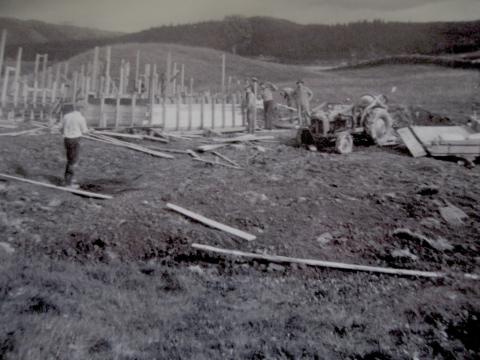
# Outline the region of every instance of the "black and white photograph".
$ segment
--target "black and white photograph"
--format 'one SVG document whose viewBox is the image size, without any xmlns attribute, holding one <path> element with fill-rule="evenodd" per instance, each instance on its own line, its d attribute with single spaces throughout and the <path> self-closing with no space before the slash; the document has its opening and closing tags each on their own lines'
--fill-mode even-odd
<svg viewBox="0 0 480 360">
<path fill-rule="evenodd" d="M 0 360 L 161 360 L 165 359 L 340 360 L 480 360 L 480 0 L 0 0 Z"/>
</svg>

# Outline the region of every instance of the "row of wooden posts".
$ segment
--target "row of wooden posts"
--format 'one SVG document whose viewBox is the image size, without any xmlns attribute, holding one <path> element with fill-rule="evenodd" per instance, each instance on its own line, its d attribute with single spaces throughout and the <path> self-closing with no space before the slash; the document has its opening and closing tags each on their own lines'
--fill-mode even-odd
<svg viewBox="0 0 480 360">
<path fill-rule="evenodd" d="M 33 114 L 37 111 L 42 119 L 51 116 L 50 112 L 60 100 L 75 102 L 81 99 L 86 101 L 88 108 L 92 100 L 103 104 L 110 99 L 117 105 L 116 113 L 120 114 L 120 105 L 123 99 L 128 99 L 132 106 L 131 113 L 135 114 L 137 106 L 146 107 L 145 115 L 151 114 L 147 122 L 154 123 L 154 106 L 166 107 L 170 102 L 179 108 L 183 102 L 190 108 L 199 107 L 198 111 L 189 110 L 189 118 L 196 114 L 200 117 L 199 122 L 203 123 L 205 104 L 221 104 L 222 120 L 219 122 L 225 124 L 227 107 L 231 107 L 232 114 L 241 102 L 242 94 L 239 90 L 241 85 L 239 80 L 226 76 L 226 59 L 223 53 L 221 61 L 221 88 L 219 93 L 213 94 L 209 91 L 200 93 L 194 91 L 194 77 L 190 78 L 188 86 L 185 85 L 186 73 L 185 65 L 173 62 L 171 53 L 167 54 L 165 71 L 159 72 L 156 64 L 145 64 L 143 74 L 140 70 L 140 51 L 136 52 L 135 71 L 131 71 L 130 63 L 122 59 L 117 79 L 111 79 L 111 46 L 106 46 L 102 56 L 100 47 L 94 47 L 93 60 L 71 71 L 68 60 L 49 67 L 49 54 L 36 54 L 33 74 L 22 74 L 22 47 L 18 48 L 15 66 L 5 66 L 5 51 L 7 32 L 3 29 L 0 42 L 0 82 L 1 86 L 0 105 L 0 112 L 39 118 Z M 164 114 L 160 123 L 166 123 Z M 99 123 L 104 117 L 101 110 Z M 136 118 L 132 115 L 132 122 L 136 123 Z M 212 119 L 216 112 L 212 110 Z"/>
</svg>

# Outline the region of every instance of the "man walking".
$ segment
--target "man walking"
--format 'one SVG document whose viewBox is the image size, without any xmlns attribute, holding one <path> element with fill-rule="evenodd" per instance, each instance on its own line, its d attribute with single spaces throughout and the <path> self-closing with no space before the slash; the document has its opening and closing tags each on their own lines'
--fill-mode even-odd
<svg viewBox="0 0 480 360">
<path fill-rule="evenodd" d="M 80 145 L 80 140 L 83 135 L 88 133 L 88 130 L 85 119 L 80 111 L 83 107 L 79 102 L 75 106 L 71 104 L 64 105 L 63 111 L 64 115 L 62 121 L 62 132 L 64 139 L 64 144 L 66 152 L 66 156 L 67 162 L 65 172 L 65 186 L 75 188 L 79 187 L 74 178 L 74 171 L 79 159 Z"/>
<path fill-rule="evenodd" d="M 261 94 L 262 100 L 263 98 L 264 109 L 265 129 L 271 130 L 273 127 L 273 117 L 274 109 L 273 92 L 278 90 L 277 86 L 271 83 L 264 83 L 260 83 Z"/>
</svg>

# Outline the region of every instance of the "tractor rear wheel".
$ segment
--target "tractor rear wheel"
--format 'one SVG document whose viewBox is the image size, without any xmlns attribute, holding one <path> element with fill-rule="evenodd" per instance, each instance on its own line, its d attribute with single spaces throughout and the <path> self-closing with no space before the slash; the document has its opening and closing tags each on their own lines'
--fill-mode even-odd
<svg viewBox="0 0 480 360">
<path fill-rule="evenodd" d="M 348 154 L 352 152 L 353 150 L 353 138 L 351 134 L 347 132 L 345 132 L 337 135 L 336 139 L 335 146 L 336 151 L 340 154 Z"/>
<path fill-rule="evenodd" d="M 393 119 L 390 115 L 385 109 L 381 108 L 374 108 L 368 116 L 366 120 L 365 128 L 367 133 L 370 137 L 377 145 L 381 145 L 385 143 L 388 139 L 392 132 Z"/>
</svg>

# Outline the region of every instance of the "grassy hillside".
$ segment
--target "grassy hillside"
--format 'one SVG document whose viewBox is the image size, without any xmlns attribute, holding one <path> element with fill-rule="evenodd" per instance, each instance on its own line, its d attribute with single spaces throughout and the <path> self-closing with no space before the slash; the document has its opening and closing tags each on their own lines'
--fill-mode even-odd
<svg viewBox="0 0 480 360">
<path fill-rule="evenodd" d="M 119 35 L 119 33 L 112 32 L 88 28 L 74 26 L 53 24 L 34 20 L 22 20 L 11 18 L 0 17 L 0 29 L 6 29 L 8 33 L 7 44 L 18 44 L 55 42 L 73 40 L 79 40 L 110 37 Z"/>
<path fill-rule="evenodd" d="M 134 33 L 110 37 L 112 33 L 107 33 L 69 27 L 64 28 L 37 22 L 22 23 L 16 31 L 24 31 L 19 38 L 25 45 L 24 59 L 33 59 L 36 53 L 49 53 L 52 59 L 63 60 L 85 51 L 95 46 L 119 43 L 167 43 L 206 47 L 254 58 L 265 58 L 284 63 L 317 63 L 347 61 L 352 63 L 398 55 L 413 54 L 431 55 L 468 53 L 480 50 L 480 21 L 460 22 L 411 23 L 375 21 L 371 22 L 366 21 L 346 24 L 328 25 L 315 24 L 305 25 L 297 24 L 286 20 L 264 17 L 250 17 L 230 16 L 221 21 L 212 21 L 190 24 L 157 27 Z M 16 46 L 10 46 L 7 50 L 7 56 L 15 56 Z M 47 31 L 48 26 L 54 27 Z"/>
<path fill-rule="evenodd" d="M 117 77 L 121 60 L 124 59 L 130 62 L 133 77 L 137 49 L 141 51 L 141 72 L 144 72 L 144 63 L 157 64 L 158 72 L 165 71 L 167 55 L 170 50 L 172 57 L 172 61 L 185 65 L 185 81 L 187 85 L 191 76 L 195 79 L 195 88 L 219 88 L 221 81 L 221 56 L 223 52 L 206 48 L 167 44 L 120 44 L 112 47 L 112 77 Z M 226 75 L 242 80 L 248 77 L 255 76 L 261 80 L 263 79 L 273 81 L 294 82 L 299 78 L 308 78 L 317 75 L 301 67 L 270 63 L 246 58 L 237 55 L 227 54 L 226 65 Z M 93 50 L 90 50 L 71 59 L 71 66 L 77 68 L 93 59 Z M 105 51 L 103 48 L 100 54 L 102 62 L 104 61 Z"/>
</svg>

